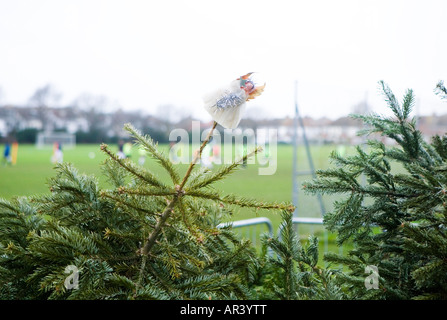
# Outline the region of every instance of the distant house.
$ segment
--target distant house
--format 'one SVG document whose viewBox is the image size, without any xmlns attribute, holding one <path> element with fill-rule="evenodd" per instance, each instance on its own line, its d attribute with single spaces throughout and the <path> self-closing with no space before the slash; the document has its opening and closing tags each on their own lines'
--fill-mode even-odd
<svg viewBox="0 0 447 320">
<path fill-rule="evenodd" d="M 288 117 L 281 119 L 266 120 L 258 122 L 257 128 L 266 131 L 266 130 L 275 129 L 277 130 L 277 141 L 280 143 L 293 143 L 296 128 L 297 142 L 299 143 L 303 143 L 304 135 L 310 143 L 334 143 L 355 144 L 360 142 L 360 140 L 357 136 L 357 132 L 361 128 L 358 122 L 354 121 L 349 121 L 345 119 L 339 119 L 339 121 L 333 121 L 327 118 L 314 119 L 309 117 L 304 117 L 302 121 L 304 129 L 298 121 L 295 129 L 295 119 Z M 242 127 L 249 122 L 241 122 Z"/>
<path fill-rule="evenodd" d="M 176 128 L 191 130 L 193 121 L 199 121 L 186 116 L 182 120 L 174 122 L 169 119 L 163 119 L 150 115 L 143 115 L 137 111 L 132 112 L 121 110 L 105 113 L 82 109 L 75 107 L 54 108 L 44 107 L 20 107 L 8 105 L 0 107 L 0 133 L 3 138 L 11 133 L 30 128 L 45 132 L 60 131 L 66 131 L 73 134 L 77 132 L 102 131 L 105 136 L 110 137 L 128 138 L 128 132 L 123 129 L 124 123 L 130 123 L 137 129 L 162 136 L 169 136 L 170 131 Z M 364 129 L 362 122 L 345 116 L 335 120 L 324 118 L 315 119 L 310 117 L 302 117 L 303 129 L 299 122 L 296 131 L 298 143 L 303 143 L 304 133 L 310 143 L 318 143 L 358 144 L 363 142 L 364 138 L 358 136 L 359 130 Z M 292 143 L 294 138 L 296 120 L 291 117 L 272 119 L 260 119 L 242 118 L 238 128 L 242 130 L 250 129 L 264 136 L 269 129 L 276 129 L 277 143 Z M 417 127 L 428 141 L 435 134 L 442 135 L 447 132 L 447 115 L 418 117 L 417 121 Z M 201 130 L 211 127 L 211 123 L 200 123 Z M 392 142 L 388 140 L 383 141 L 387 144 Z"/>
</svg>

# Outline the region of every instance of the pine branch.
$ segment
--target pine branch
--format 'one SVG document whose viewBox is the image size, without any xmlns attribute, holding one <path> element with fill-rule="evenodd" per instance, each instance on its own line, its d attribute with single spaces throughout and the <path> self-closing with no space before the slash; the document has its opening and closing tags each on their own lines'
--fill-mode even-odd
<svg viewBox="0 0 447 320">
<path fill-rule="evenodd" d="M 140 196 L 151 196 L 155 197 L 166 196 L 173 196 L 177 194 L 178 192 L 174 190 L 167 188 L 153 187 L 133 188 L 129 188 L 121 186 L 113 193 L 120 194 L 124 194 Z"/>
<path fill-rule="evenodd" d="M 294 271 L 294 260 L 299 260 L 299 251 L 301 248 L 298 243 L 298 240 L 295 233 L 293 229 L 292 216 L 291 212 L 283 212 L 282 216 L 283 218 L 283 228 L 281 232 L 282 236 L 280 241 L 282 242 L 276 241 L 277 252 L 281 254 L 282 261 L 283 261 L 285 276 L 284 280 L 285 288 L 284 287 L 286 300 L 291 300 L 296 293 L 296 285 L 298 280 Z"/>
<path fill-rule="evenodd" d="M 397 118 L 401 121 L 404 119 L 404 114 L 401 109 L 399 104 L 394 94 L 389 87 L 384 81 L 380 81 L 379 84 L 381 86 L 382 92 L 389 107 L 393 112 Z"/>
<path fill-rule="evenodd" d="M 144 168 L 138 167 L 130 161 L 126 159 L 121 159 L 115 154 L 111 152 L 106 144 L 102 144 L 100 149 L 107 154 L 110 158 L 116 162 L 122 167 L 139 179 L 145 182 L 150 185 L 163 188 L 167 187 L 160 181 L 151 173 Z"/>
<path fill-rule="evenodd" d="M 178 200 L 184 193 L 183 187 L 184 187 L 190 175 L 193 168 L 200 157 L 205 146 L 209 141 L 218 122 L 214 122 L 212 129 L 209 131 L 208 135 L 202 144 L 198 152 L 193 160 L 190 164 L 186 173 L 180 185 L 176 187 L 177 194 L 173 198 L 163 212 L 154 229 L 147 239 L 142 251 L 145 256 L 149 253 L 152 247 L 155 243 L 156 238 L 162 229 L 168 218 L 170 216 L 175 205 Z"/>
<path fill-rule="evenodd" d="M 195 197 L 217 201 L 224 203 L 241 207 L 248 207 L 256 209 L 277 210 L 285 210 L 291 212 L 295 210 L 294 206 L 289 204 L 283 203 L 265 202 L 254 199 L 243 197 L 238 197 L 234 195 L 230 195 L 222 196 L 215 192 L 210 192 L 203 190 L 190 190 L 185 192 L 185 196 Z"/>
<path fill-rule="evenodd" d="M 101 167 L 102 172 L 104 173 L 107 178 L 108 181 L 116 188 L 123 186 L 127 183 L 126 182 L 125 180 L 127 175 L 127 171 L 116 162 L 112 160 L 108 157 L 103 163 Z"/>
<path fill-rule="evenodd" d="M 275 255 L 270 256 L 268 260 L 274 267 L 275 270 L 281 270 L 278 277 L 273 285 L 274 297 L 288 300 L 297 299 L 342 299 L 344 295 L 341 289 L 334 281 L 334 273 L 328 270 L 323 269 L 317 266 L 319 254 L 319 241 L 315 236 L 309 236 L 307 246 L 302 246 L 294 230 L 291 212 L 283 211 L 282 214 L 283 221 L 281 225 L 281 237 L 277 238 L 263 235 L 262 240 L 265 245 L 272 250 Z"/>
<path fill-rule="evenodd" d="M 147 216 L 162 216 L 157 212 L 153 211 L 146 208 L 143 208 L 138 205 L 138 201 L 137 203 L 132 202 L 129 200 L 125 200 L 119 197 L 114 195 L 107 192 L 102 192 L 100 196 L 105 197 L 123 205 L 127 207 L 141 212 Z M 134 218 L 140 221 L 137 216 Z"/>
<path fill-rule="evenodd" d="M 134 128 L 131 124 L 125 124 L 124 128 L 136 138 L 141 146 L 149 152 L 154 159 L 156 159 L 169 174 L 174 184 L 179 184 L 180 178 L 175 168 L 172 164 L 168 157 L 158 150 L 157 145 L 149 136 L 142 136 L 140 132 Z"/>
<path fill-rule="evenodd" d="M 213 126 L 197 152 L 195 157 L 190 164 L 186 173 L 179 187 L 179 190 L 183 190 L 183 189 L 191 174 L 192 170 L 196 164 L 198 160 L 199 159 L 200 159 L 204 148 L 209 141 L 218 123 L 214 121 Z"/>
<path fill-rule="evenodd" d="M 262 151 L 262 147 L 259 147 L 251 152 L 245 155 L 239 160 L 228 165 L 224 165 L 219 168 L 216 172 L 204 175 L 202 175 L 202 178 L 196 179 L 191 183 L 190 183 L 185 191 L 191 189 L 197 189 L 206 187 L 210 185 L 215 182 L 219 181 L 223 179 L 235 171 L 244 161 Z"/>
<path fill-rule="evenodd" d="M 414 102 L 413 90 L 409 89 L 408 89 L 404 97 L 402 105 L 402 119 L 406 120 L 407 119 L 408 119 L 411 113 L 414 106 L 415 100 Z"/>
<path fill-rule="evenodd" d="M 436 84 L 435 92 L 436 94 L 441 96 L 441 99 L 447 99 L 447 89 L 444 85 L 444 81 L 439 81 L 437 85 Z"/>
</svg>

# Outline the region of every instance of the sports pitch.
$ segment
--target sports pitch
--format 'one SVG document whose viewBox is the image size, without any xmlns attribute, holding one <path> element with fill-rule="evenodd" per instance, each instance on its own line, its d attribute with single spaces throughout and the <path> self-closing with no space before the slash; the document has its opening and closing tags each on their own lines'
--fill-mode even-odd
<svg viewBox="0 0 447 320">
<path fill-rule="evenodd" d="M 227 194 L 234 194 L 244 197 L 267 201 L 292 203 L 293 169 L 293 146 L 279 144 L 277 148 L 276 157 L 277 161 L 275 174 L 269 175 L 259 175 L 259 163 L 248 164 L 245 168 L 241 168 L 225 179 L 217 183 L 215 187 Z M 49 189 L 47 179 L 55 175 L 54 165 L 51 160 L 53 149 L 50 147 L 38 150 L 34 145 L 19 145 L 17 163 L 12 166 L 0 166 L 0 198 L 9 199 L 13 197 L 34 195 L 48 193 Z M 100 146 L 95 144 L 89 145 L 83 144 L 64 150 L 64 162 L 71 162 L 79 172 L 96 176 L 101 187 L 108 188 L 107 182 L 101 171 L 101 163 L 106 159 L 106 155 L 100 151 Z M 310 175 L 300 175 L 297 180 L 298 190 L 298 215 L 302 217 L 321 217 L 321 210 L 316 196 L 307 195 L 302 190 L 301 185 L 304 181 L 312 179 Z M 311 147 L 311 152 L 314 165 L 316 169 L 324 169 L 330 167 L 329 154 L 334 150 L 342 150 L 348 154 L 354 148 L 332 145 L 316 145 Z M 244 208 L 234 208 L 232 220 L 239 220 L 257 217 L 266 217 L 271 220 L 275 233 L 281 222 L 279 212 L 261 210 L 257 211 Z M 297 170 L 301 172 L 310 170 L 304 146 L 298 146 Z M 143 166 L 163 179 L 164 173 L 157 163 L 148 156 Z M 326 212 L 331 210 L 334 198 L 323 196 L 323 201 Z M 131 158 L 134 162 L 138 163 L 139 154 L 137 149 L 133 147 Z M 109 145 L 111 151 L 118 152 L 118 145 Z M 178 167 L 181 173 L 186 169 L 187 165 L 182 164 Z M 168 145 L 159 146 L 166 152 L 170 151 Z"/>
</svg>

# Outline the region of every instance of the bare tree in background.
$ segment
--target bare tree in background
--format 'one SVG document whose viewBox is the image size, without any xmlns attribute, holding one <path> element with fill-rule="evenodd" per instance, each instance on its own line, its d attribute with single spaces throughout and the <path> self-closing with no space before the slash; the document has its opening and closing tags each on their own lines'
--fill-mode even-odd
<svg viewBox="0 0 447 320">
<path fill-rule="evenodd" d="M 101 125 L 101 115 L 104 111 L 106 105 L 107 105 L 108 101 L 106 97 L 102 95 L 95 95 L 88 93 L 83 93 L 76 98 L 72 103 L 73 106 L 78 108 L 87 113 L 87 117 L 88 125 L 91 130 L 99 128 Z"/>
<path fill-rule="evenodd" d="M 104 126 L 105 126 L 104 119 L 104 112 L 108 103 L 109 103 L 107 97 L 100 95 L 96 95 L 88 93 L 83 93 L 76 98 L 72 103 L 73 107 L 77 108 L 86 113 L 86 118 L 89 130 L 89 135 L 101 136 L 105 136 L 106 132 Z"/>
<path fill-rule="evenodd" d="M 104 107 L 107 103 L 107 98 L 103 95 L 96 95 L 88 93 L 82 93 L 73 101 L 72 105 L 77 107 L 85 111 L 95 110 L 98 112 L 102 112 L 104 108 Z"/>
<path fill-rule="evenodd" d="M 54 88 L 50 83 L 46 85 L 37 89 L 34 93 L 29 99 L 29 103 L 30 107 L 37 107 L 38 117 L 42 124 L 42 128 L 46 131 L 51 131 L 53 128 L 50 127 L 49 114 L 48 110 L 50 107 L 54 107 L 58 106 L 60 99 L 61 101 L 62 94 Z"/>
</svg>

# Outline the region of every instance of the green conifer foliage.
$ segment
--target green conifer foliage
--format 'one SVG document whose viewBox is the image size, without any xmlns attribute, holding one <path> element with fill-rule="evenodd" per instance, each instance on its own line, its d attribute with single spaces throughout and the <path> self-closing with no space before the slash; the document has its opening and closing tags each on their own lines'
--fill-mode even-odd
<svg viewBox="0 0 447 320">
<path fill-rule="evenodd" d="M 121 159 L 104 144 L 100 148 L 109 156 L 102 167 L 103 172 L 114 187 L 109 190 L 101 190 L 95 177 L 79 173 L 72 165 L 65 163 L 57 165 L 57 174 L 49 180 L 51 194 L 0 202 L 0 298 L 5 299 L 210 299 L 251 298 L 249 283 L 253 277 L 252 272 L 257 262 L 255 250 L 249 241 L 239 239 L 230 228 L 216 228 L 232 206 L 243 206 L 271 210 L 293 210 L 289 204 L 266 203 L 233 195 L 225 196 L 213 187 L 213 183 L 222 179 L 236 170 L 241 161 L 222 166 L 214 172 L 199 170 L 194 171 L 197 158 L 191 163 L 185 176 L 181 178 L 177 169 L 159 149 L 150 137 L 142 135 L 130 125 L 124 126 L 137 141 L 166 172 L 169 180 L 163 181 L 144 167 L 135 164 L 128 159 Z M 201 146 L 200 152 L 211 137 L 211 133 Z M 250 154 L 258 153 L 258 148 Z"/>
<path fill-rule="evenodd" d="M 446 209 L 447 191 L 447 137 L 434 136 L 431 142 L 424 141 L 422 134 L 417 128 L 415 119 L 410 117 L 414 101 L 413 91 L 408 90 L 400 103 L 386 84 L 381 81 L 380 85 L 393 117 L 387 117 L 375 114 L 354 116 L 364 121 L 367 127 L 361 134 L 371 135 L 367 145 L 367 151 L 358 145 L 355 155 L 343 157 L 333 152 L 331 156 L 334 166 L 327 170 L 320 170 L 315 180 L 304 184 L 304 189 L 311 193 L 340 194 L 342 199 L 335 203 L 333 212 L 327 214 L 323 220 L 329 229 L 338 233 L 339 244 L 351 239 L 356 247 L 346 257 L 335 254 L 327 254 L 326 259 L 331 262 L 342 263 L 352 271 L 338 275 L 337 279 L 349 292 L 352 298 L 373 299 L 447 299 L 447 213 Z M 365 284 L 366 270 L 367 266 L 377 266 L 379 284 L 377 289 L 368 289 Z M 447 95 L 445 88 L 440 81 L 436 90 L 444 99 Z M 384 137 L 389 139 L 395 143 L 388 146 L 382 141 Z M 366 179 L 366 183 L 362 183 L 362 174 Z"/>
<path fill-rule="evenodd" d="M 282 221 L 280 236 L 276 237 L 271 237 L 267 234 L 263 234 L 262 241 L 266 248 L 270 249 L 270 255 L 266 257 L 267 261 L 264 264 L 267 270 L 263 270 L 262 278 L 263 286 L 260 296 L 265 299 L 296 300 L 337 300 L 346 298 L 346 296 L 341 290 L 334 280 L 336 272 L 332 270 L 318 266 L 319 254 L 319 239 L 312 235 L 310 236 L 306 245 L 302 245 L 299 240 L 295 231 L 292 220 L 292 213 L 287 211 L 282 211 Z"/>
</svg>

